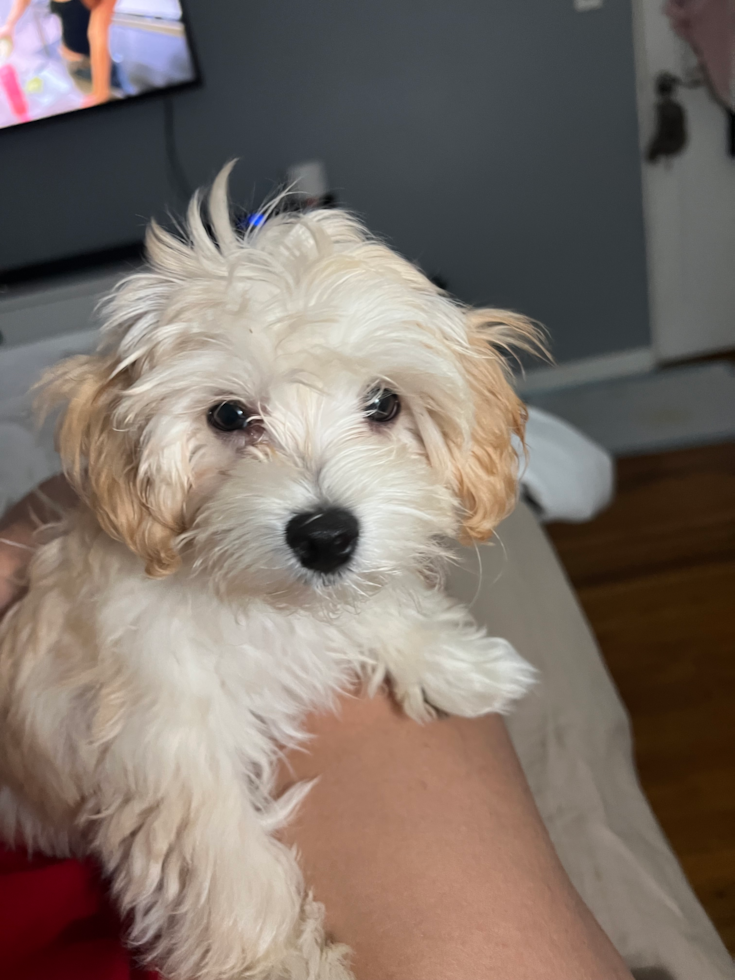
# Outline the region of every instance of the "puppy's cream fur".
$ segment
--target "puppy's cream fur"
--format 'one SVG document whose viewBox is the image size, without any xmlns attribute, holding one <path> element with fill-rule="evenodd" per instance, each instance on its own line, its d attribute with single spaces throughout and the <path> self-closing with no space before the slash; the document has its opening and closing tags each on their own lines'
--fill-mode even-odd
<svg viewBox="0 0 735 980">
<path fill-rule="evenodd" d="M 126 280 L 111 299 L 100 350 L 63 363 L 46 378 L 45 402 L 62 406 L 58 442 L 65 468 L 84 503 L 39 550 L 31 567 L 29 592 L 5 619 L 0 636 L 0 832 L 10 842 L 21 840 L 51 853 L 88 852 L 100 860 L 142 955 L 172 979 L 330 980 L 349 977 L 342 949 L 324 942 L 319 909 L 306 895 L 294 856 L 272 834 L 304 794 L 301 787 L 276 802 L 271 795 L 279 747 L 299 743 L 305 712 L 329 708 L 336 693 L 362 677 L 374 691 L 386 678 L 409 714 L 420 721 L 439 710 L 469 716 L 504 710 L 530 685 L 532 671 L 504 640 L 487 637 L 441 590 L 438 572 L 447 538 L 484 539 L 515 503 L 517 461 L 510 436 L 523 434 L 524 411 L 507 380 L 502 349 L 534 342 L 534 328 L 518 315 L 495 310 L 469 311 L 446 297 L 413 268 L 339 210 L 277 216 L 243 238 L 230 227 L 224 170 L 209 197 L 210 232 L 194 199 L 184 242 L 153 226 L 148 235 L 149 269 Z M 284 539 L 290 517 L 327 504 L 351 510 L 360 522 L 355 558 L 343 572 L 325 576 L 301 568 Z M 242 401 L 261 417 L 254 437 L 217 433 L 206 422 L 209 407 L 228 398 Z M 379 428 L 364 417 L 364 398 L 377 382 L 400 392 L 403 408 L 395 422 Z"/>
</svg>

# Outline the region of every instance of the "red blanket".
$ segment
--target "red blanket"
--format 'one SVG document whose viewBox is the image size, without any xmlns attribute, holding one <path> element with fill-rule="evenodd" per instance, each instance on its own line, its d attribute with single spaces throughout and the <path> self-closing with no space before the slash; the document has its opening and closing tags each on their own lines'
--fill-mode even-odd
<svg viewBox="0 0 735 980">
<path fill-rule="evenodd" d="M 157 980 L 158 974 L 138 968 L 132 956 L 122 943 L 120 921 L 110 904 L 103 884 L 93 863 L 73 860 L 55 860 L 42 857 L 28 858 L 24 851 L 9 851 L 0 846 L 0 975 L 6 980 Z"/>
</svg>

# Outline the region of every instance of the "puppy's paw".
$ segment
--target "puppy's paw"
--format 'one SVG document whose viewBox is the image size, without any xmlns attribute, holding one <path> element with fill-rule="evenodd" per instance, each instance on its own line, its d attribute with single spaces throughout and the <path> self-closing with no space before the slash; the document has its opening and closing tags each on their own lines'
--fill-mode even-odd
<svg viewBox="0 0 735 980">
<path fill-rule="evenodd" d="M 394 697 L 406 714 L 415 721 L 423 724 L 436 718 L 437 712 L 434 706 L 428 702 L 424 689 L 419 683 L 401 683 L 394 678 L 391 689 Z"/>
<path fill-rule="evenodd" d="M 513 703 L 525 694 L 535 682 L 536 670 L 522 658 L 507 640 L 479 635 L 442 648 L 439 656 L 433 656 L 422 673 L 421 684 L 426 701 L 442 711 L 459 716 L 474 717 L 489 713 L 506 713 Z"/>
<path fill-rule="evenodd" d="M 277 971 L 277 980 L 356 980 L 349 966 L 351 951 L 347 946 L 330 941 L 325 936 L 323 920 L 324 910 L 322 905 L 314 901 L 310 893 L 304 903 L 296 942 L 286 954 Z M 269 980 L 276 980 L 275 976 L 269 975 Z"/>
</svg>

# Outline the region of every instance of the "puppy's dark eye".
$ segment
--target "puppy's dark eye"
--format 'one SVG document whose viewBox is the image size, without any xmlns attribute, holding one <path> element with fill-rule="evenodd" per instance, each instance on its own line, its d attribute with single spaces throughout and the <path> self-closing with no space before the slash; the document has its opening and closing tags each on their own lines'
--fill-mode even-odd
<svg viewBox="0 0 735 980">
<path fill-rule="evenodd" d="M 260 421 L 260 416 L 238 401 L 223 401 L 212 406 L 207 413 L 208 422 L 214 428 L 223 432 L 233 432 L 245 429 L 255 421 Z"/>
<path fill-rule="evenodd" d="M 375 388 L 368 394 L 365 406 L 365 415 L 372 423 L 385 424 L 396 418 L 400 411 L 401 403 L 398 394 L 386 388 Z"/>
</svg>

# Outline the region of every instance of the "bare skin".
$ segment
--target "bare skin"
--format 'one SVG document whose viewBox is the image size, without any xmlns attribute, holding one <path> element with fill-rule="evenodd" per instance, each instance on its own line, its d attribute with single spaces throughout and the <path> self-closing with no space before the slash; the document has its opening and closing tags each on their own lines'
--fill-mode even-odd
<svg viewBox="0 0 735 980">
<path fill-rule="evenodd" d="M 83 101 L 82 108 L 106 102 L 110 99 L 110 82 L 111 62 L 108 39 L 116 0 L 99 0 L 90 11 L 88 35 L 92 81 L 92 91 Z M 0 27 L 0 38 L 6 37 L 12 40 L 16 25 L 30 4 L 30 0 L 14 0 L 6 20 Z M 72 51 L 61 42 L 60 49 L 63 58 L 70 62 L 77 62 L 85 59 L 79 52 Z"/>
<path fill-rule="evenodd" d="M 567 878 L 546 833 L 500 716 L 472 720 L 447 718 L 421 727 L 400 713 L 385 694 L 374 699 L 343 699 L 338 716 L 323 715 L 309 720 L 313 739 L 308 752 L 290 755 L 291 779 L 320 778 L 284 837 L 298 847 L 306 878 L 325 905 L 329 933 L 353 947 L 356 976 L 367 980 L 631 980 L 631 975 Z"/>
<path fill-rule="evenodd" d="M 542 823 L 501 718 L 494 716 L 473 720 L 446 718 L 421 727 L 401 714 L 385 692 L 373 698 L 343 697 L 337 713 L 314 716 L 307 721 L 312 738 L 308 750 L 289 754 L 281 769 L 281 788 L 301 779 L 319 777 L 294 821 L 283 833 L 284 839 L 298 847 L 307 882 L 326 907 L 327 928 L 333 937 L 352 946 L 357 980 L 632 980 L 632 976 L 566 877 Z M 0 553 L 0 610 L 18 594 L 34 540 L 31 511 L 42 520 L 53 516 L 53 506 L 28 497 L 0 522 Z M 43 485 L 44 496 L 68 505 L 74 497 L 57 477 Z"/>
</svg>

